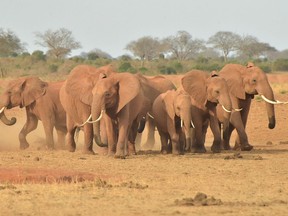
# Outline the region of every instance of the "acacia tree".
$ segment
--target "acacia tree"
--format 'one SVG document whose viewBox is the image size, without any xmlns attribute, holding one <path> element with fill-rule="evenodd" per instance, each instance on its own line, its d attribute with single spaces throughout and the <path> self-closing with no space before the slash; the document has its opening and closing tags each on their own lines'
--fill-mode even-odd
<svg viewBox="0 0 288 216">
<path fill-rule="evenodd" d="M 176 35 L 175 36 L 171 36 L 165 39 L 164 40 L 167 45 L 168 49 L 168 51 L 172 53 L 172 56 L 176 58 L 180 61 L 183 60 L 187 60 L 191 58 L 200 52 L 200 51 L 205 49 L 204 41 L 199 39 L 192 39 L 192 37 L 188 32 L 184 31 L 178 31 Z"/>
<path fill-rule="evenodd" d="M 76 41 L 72 35 L 72 32 L 69 30 L 64 28 L 60 28 L 60 29 L 55 31 L 49 30 L 43 33 L 37 32 L 36 31 L 35 35 L 37 39 L 35 43 L 41 46 L 48 48 L 47 54 L 59 59 L 63 58 L 70 54 L 72 50 L 76 49 L 81 48 L 81 46 L 80 42 Z"/>
<path fill-rule="evenodd" d="M 2 28 L 0 28 L 0 55 L 1 57 L 5 57 L 10 56 L 14 54 L 18 54 L 24 51 L 24 45 L 20 40 L 15 34 L 15 33 L 9 30 L 5 30 Z"/>
<path fill-rule="evenodd" d="M 164 47 L 162 43 L 156 38 L 153 38 L 149 36 L 145 36 L 135 41 L 130 42 L 126 47 L 125 49 L 131 52 L 135 57 L 139 57 L 141 60 L 143 65 L 144 60 L 150 61 L 158 57 L 164 51 Z"/>
<path fill-rule="evenodd" d="M 229 53 L 230 53 L 237 50 L 239 46 L 239 42 L 241 39 L 241 37 L 237 34 L 227 31 L 219 31 L 208 39 L 208 44 L 212 44 L 214 48 L 220 50 L 223 54 L 224 60 L 226 63 Z"/>
<path fill-rule="evenodd" d="M 239 42 L 238 47 L 238 52 L 240 57 L 244 58 L 248 58 L 250 59 L 260 57 L 258 56 L 263 55 L 268 52 L 273 52 L 278 51 L 273 47 L 269 45 L 271 44 L 260 42 L 259 42 L 257 38 L 253 36 L 247 35 L 248 36 L 243 36 Z"/>
</svg>

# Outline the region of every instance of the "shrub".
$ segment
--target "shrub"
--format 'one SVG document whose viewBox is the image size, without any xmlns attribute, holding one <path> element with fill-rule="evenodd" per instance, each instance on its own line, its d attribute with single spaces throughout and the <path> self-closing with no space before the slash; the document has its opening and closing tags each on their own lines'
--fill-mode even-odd
<svg viewBox="0 0 288 216">
<path fill-rule="evenodd" d="M 173 68 L 168 66 L 168 67 L 165 66 L 161 68 L 160 71 L 161 74 L 176 74 L 176 70 Z"/>
<path fill-rule="evenodd" d="M 49 66 L 49 71 L 52 73 L 54 73 L 58 71 L 58 65 L 52 64 L 50 65 Z"/>
<path fill-rule="evenodd" d="M 121 72 L 133 72 L 134 71 L 135 72 L 136 71 L 129 62 L 124 62 L 119 66 L 118 70 Z"/>
<path fill-rule="evenodd" d="M 274 62 L 273 66 L 274 70 L 279 71 L 288 71 L 288 59 L 278 59 Z"/>
<path fill-rule="evenodd" d="M 46 55 L 42 52 L 44 51 L 37 50 L 33 52 L 32 55 L 32 59 L 38 61 L 45 61 L 46 59 Z"/>
</svg>

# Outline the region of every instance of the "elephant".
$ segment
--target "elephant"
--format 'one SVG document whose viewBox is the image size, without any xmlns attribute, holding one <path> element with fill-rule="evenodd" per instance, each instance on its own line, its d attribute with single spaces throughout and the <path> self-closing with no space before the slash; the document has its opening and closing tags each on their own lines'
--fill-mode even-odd
<svg viewBox="0 0 288 216">
<path fill-rule="evenodd" d="M 228 64 L 223 67 L 219 72 L 219 76 L 226 80 L 228 86 L 233 109 L 231 114 L 229 130 L 228 135 L 223 141 L 223 145 L 224 149 L 231 149 L 229 142 L 232 133 L 235 128 L 238 136 L 235 142 L 235 149 L 240 149 L 243 151 L 250 151 L 254 147 L 249 143 L 247 134 L 245 130 L 251 102 L 255 95 L 259 94 L 266 102 L 266 106 L 269 123 L 268 126 L 271 130 L 276 126 L 274 104 L 282 103 L 278 101 L 275 101 L 273 92 L 266 75 L 259 67 L 255 67 L 253 63 L 248 63 L 247 66 L 236 64 Z M 217 110 L 217 115 L 219 118 L 219 122 L 222 122 L 222 118 L 223 110 L 218 107 Z"/>
<path fill-rule="evenodd" d="M 54 149 L 53 129 L 56 129 L 58 137 L 58 144 L 60 148 L 63 148 L 66 131 L 66 115 L 59 99 L 59 92 L 64 81 L 52 82 L 43 82 L 40 78 L 33 76 L 29 76 L 16 79 L 9 82 L 7 87 L 4 92 L 0 97 L 0 107 L 9 109 L 18 106 L 21 108 L 25 107 L 27 120 L 25 124 L 19 133 L 20 149 L 25 149 L 29 147 L 29 144 L 26 139 L 27 134 L 36 129 L 38 124 L 38 120 L 42 121 L 46 137 L 46 145 L 48 149 Z M 12 117 L 12 124 L 14 120 Z"/>
<path fill-rule="evenodd" d="M 210 127 L 214 137 L 213 143 L 211 147 L 212 152 L 217 153 L 221 152 L 221 133 L 219 127 L 216 111 L 216 105 L 220 104 L 225 111 L 223 117 L 223 124 L 224 134 L 226 137 L 228 132 L 229 126 L 229 121 L 231 113 L 232 106 L 227 84 L 225 80 L 214 73 L 210 73 L 210 75 L 206 72 L 198 70 L 193 70 L 186 73 L 181 80 L 183 89 L 190 95 L 192 105 L 192 109 L 191 113 L 193 121 L 195 128 L 195 134 L 192 138 L 192 142 L 191 151 L 195 153 L 203 153 L 207 151 L 204 145 L 208 126 L 210 121 Z"/>
<path fill-rule="evenodd" d="M 191 114 L 192 106 L 190 96 L 181 88 L 177 90 L 169 90 L 166 92 L 159 95 L 155 100 L 153 104 L 152 113 L 154 117 L 155 123 L 161 139 L 161 152 L 165 154 L 170 152 L 168 141 L 171 143 L 172 151 L 173 154 L 180 154 L 184 153 L 184 145 L 191 146 L 191 135 L 192 133 L 190 129 L 193 125 Z"/>
<path fill-rule="evenodd" d="M 114 73 L 116 73 L 111 65 L 107 65 L 97 68 L 87 65 L 78 65 L 72 69 L 65 82 L 60 90 L 60 101 L 66 112 L 66 122 L 67 128 L 66 143 L 66 147 L 70 152 L 74 152 L 76 149 L 76 143 L 74 138 L 76 130 L 79 127 L 83 128 L 84 134 L 84 142 L 83 153 L 90 154 L 95 154 L 93 147 L 93 125 L 89 123 L 91 112 L 92 100 L 93 96 L 92 91 L 95 85 L 102 76 L 108 76 Z M 113 126 L 112 122 L 104 122 L 106 118 L 105 116 L 102 121 L 103 128 L 108 128 Z M 116 142 L 113 140 L 111 141 L 109 136 L 109 142 Z"/>
<path fill-rule="evenodd" d="M 94 135 L 94 139 L 98 145 L 103 146 L 103 145 L 100 133 L 100 123 L 99 121 L 105 112 L 113 121 L 116 122 L 118 131 L 117 132 L 117 143 L 108 143 L 112 151 L 116 150 L 114 157 L 124 159 L 127 154 L 135 154 L 135 141 L 139 122 L 146 114 L 150 106 L 149 100 L 145 96 L 139 80 L 135 75 L 128 73 L 116 73 L 107 77 L 104 77 L 97 82 L 92 91 L 93 97 L 90 103 L 92 104 L 91 109 Z M 112 133 L 111 130 L 106 132 Z M 128 152 L 125 151 L 128 147 Z"/>
<path fill-rule="evenodd" d="M 152 109 L 152 105 L 154 101 L 160 94 L 173 89 L 175 90 L 176 88 L 172 82 L 168 79 L 161 75 L 153 76 L 145 76 L 139 73 L 135 75 L 140 81 L 141 86 L 145 95 L 147 99 L 149 99 L 151 107 L 150 110 Z M 151 115 L 147 114 L 146 118 L 144 119 L 146 122 L 146 127 L 148 132 L 147 135 L 147 139 L 144 145 L 142 146 L 146 149 L 152 149 L 155 143 L 155 125 L 153 117 Z"/>
</svg>

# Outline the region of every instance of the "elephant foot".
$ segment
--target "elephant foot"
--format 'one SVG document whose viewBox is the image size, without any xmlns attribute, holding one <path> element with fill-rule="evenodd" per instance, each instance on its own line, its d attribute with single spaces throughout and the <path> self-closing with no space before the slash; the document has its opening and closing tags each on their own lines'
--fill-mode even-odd
<svg viewBox="0 0 288 216">
<path fill-rule="evenodd" d="M 136 154 L 135 144 L 128 142 L 128 155 L 136 155 L 137 153 Z"/>
<path fill-rule="evenodd" d="M 214 144 L 211 146 L 211 151 L 214 153 L 220 153 L 221 151 L 221 146 Z"/>
<path fill-rule="evenodd" d="M 76 148 L 72 146 L 68 146 L 67 149 L 69 152 L 75 152 Z"/>
<path fill-rule="evenodd" d="M 86 154 L 95 155 L 95 152 L 92 150 L 83 150 L 83 153 Z"/>
<path fill-rule="evenodd" d="M 115 154 L 114 157 L 114 158 L 119 159 L 126 159 L 125 155 L 119 155 Z"/>
<path fill-rule="evenodd" d="M 20 149 L 23 150 L 27 149 L 29 146 L 29 144 L 27 143 L 21 143 L 20 145 Z"/>
<path fill-rule="evenodd" d="M 168 152 L 167 150 L 161 150 L 161 153 L 165 155 L 169 153 Z"/>
<path fill-rule="evenodd" d="M 253 146 L 249 144 L 245 144 L 247 145 L 241 145 L 241 151 L 251 151 L 253 148 Z"/>
<path fill-rule="evenodd" d="M 194 146 L 191 148 L 191 152 L 194 153 L 206 153 L 206 148 L 203 146 Z"/>
</svg>

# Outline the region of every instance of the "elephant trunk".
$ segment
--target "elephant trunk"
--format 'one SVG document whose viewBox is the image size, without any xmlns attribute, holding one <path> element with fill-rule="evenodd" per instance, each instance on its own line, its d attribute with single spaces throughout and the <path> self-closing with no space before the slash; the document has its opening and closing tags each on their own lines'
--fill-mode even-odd
<svg viewBox="0 0 288 216">
<path fill-rule="evenodd" d="M 2 122 L 6 125 L 10 126 L 15 124 L 16 123 L 16 119 L 17 118 L 13 117 L 9 120 L 6 116 L 4 111 L 5 109 L 5 107 L 3 107 L 0 111 L 0 118 Z"/>
<path fill-rule="evenodd" d="M 106 143 L 102 143 L 100 132 L 100 121 L 102 116 L 100 115 L 103 115 L 103 110 L 105 110 L 101 108 L 105 106 L 101 106 L 102 102 L 101 97 L 97 96 L 94 96 L 94 97 L 91 109 L 92 115 L 92 120 L 97 120 L 97 121 L 93 123 L 93 126 L 94 140 L 98 146 L 103 147 L 108 147 L 108 144 Z M 103 122 L 103 119 L 102 120 Z"/>
<path fill-rule="evenodd" d="M 189 108 L 189 109 L 185 111 L 183 115 L 181 115 L 181 121 L 183 121 L 184 122 L 180 125 L 183 125 L 182 129 L 184 129 L 185 137 L 185 151 L 189 151 L 191 147 L 192 143 L 191 140 L 191 128 L 195 126 L 194 125 L 192 122 L 191 113 L 191 108 Z"/>
<path fill-rule="evenodd" d="M 266 109 L 269 123 L 268 124 L 269 129 L 273 129 L 275 127 L 276 123 L 275 115 L 274 104 L 268 102 L 264 102 L 266 103 Z M 273 92 L 271 88 L 271 86 L 263 95 L 267 98 L 272 101 L 275 101 Z"/>
<path fill-rule="evenodd" d="M 229 94 L 224 96 L 223 96 L 219 102 L 221 104 L 223 111 L 224 109 L 223 116 L 223 138 L 224 140 L 228 140 L 229 132 L 230 118 L 232 109 L 232 105 L 231 100 Z"/>
<path fill-rule="evenodd" d="M 137 131 L 138 133 L 142 133 L 145 127 L 146 122 L 146 118 L 144 117 L 140 120 L 139 125 Z"/>
</svg>

